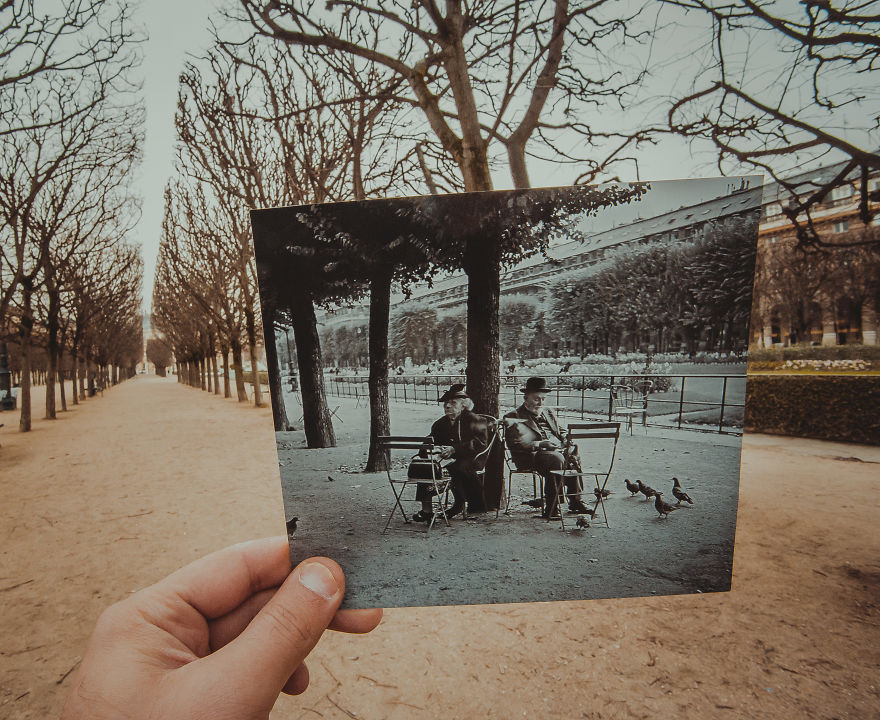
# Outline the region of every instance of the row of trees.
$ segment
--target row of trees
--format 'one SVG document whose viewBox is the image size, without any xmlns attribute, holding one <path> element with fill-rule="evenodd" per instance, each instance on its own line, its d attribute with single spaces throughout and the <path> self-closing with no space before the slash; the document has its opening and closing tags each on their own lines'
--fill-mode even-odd
<svg viewBox="0 0 880 720">
<path fill-rule="evenodd" d="M 631 11 L 632 4 L 605 0 L 578 7 L 561 0 L 548 3 L 448 2 L 441 8 L 431 0 L 408 3 L 330 3 L 241 0 L 228 13 L 235 42 L 218 39 L 214 50 L 184 73 L 179 125 L 184 154 L 172 196 L 208 197 L 196 214 L 244 247 L 226 203 L 256 207 L 356 199 L 405 191 L 490 190 L 494 173 L 507 168 L 515 188 L 527 188 L 529 162 L 574 163 L 579 181 L 610 174 L 631 148 L 669 132 L 717 143 L 721 161 L 731 158 L 762 167 L 769 156 L 781 170 L 798 153 L 819 157 L 830 148 L 851 156 L 859 167 L 875 167 L 877 155 L 843 143 L 823 130 L 823 122 L 804 122 L 797 108 L 762 108 L 751 95 L 740 104 L 716 103 L 715 92 L 732 93 L 724 47 L 727 38 L 760 35 L 785 54 L 800 42 L 800 50 L 767 67 L 788 79 L 782 84 L 790 100 L 833 64 L 835 86 L 845 87 L 846 61 L 815 55 L 831 45 L 871 53 L 871 19 L 848 9 L 829 12 L 824 4 L 806 7 L 807 19 L 771 18 L 763 7 L 745 0 L 721 4 L 683 1 L 664 4 L 679 14 L 657 25 L 654 14 Z M 321 234 L 326 218 L 310 218 L 310 227 L 263 228 L 288 239 L 286 251 L 297 256 L 288 289 L 262 312 L 265 328 L 292 323 L 298 352 L 307 439 L 311 446 L 334 443 L 323 387 L 321 352 L 313 308 L 369 294 L 371 312 L 369 342 L 372 434 L 388 432 L 386 409 L 388 286 L 430 275 L 432 268 L 459 268 L 467 273 L 467 386 L 480 411 L 496 411 L 500 338 L 499 269 L 521 256 L 521 249 L 501 232 L 446 237 L 456 251 L 438 255 L 433 244 L 401 246 L 405 222 L 387 223 L 380 234 L 386 245 L 357 245 L 352 227 Z M 669 123 L 648 122 L 633 131 L 600 129 L 611 106 L 627 107 L 641 100 L 635 90 L 652 87 L 650 50 L 661 33 L 672 35 L 684 10 L 704 18 L 719 40 L 705 47 L 693 86 L 666 99 Z M 163 282 L 171 284 L 163 322 L 183 327 L 195 307 L 205 314 L 199 329 L 187 329 L 180 353 L 210 344 L 211 332 L 221 333 L 220 312 L 206 310 L 198 292 L 184 287 L 182 276 L 215 279 L 199 254 L 213 251 L 202 246 L 193 258 L 169 248 L 162 252 L 170 264 L 192 264 L 193 273 L 166 272 Z M 421 241 L 431 224 L 418 207 L 408 218 Z M 168 212 L 192 226 L 179 229 L 192 242 L 202 231 L 184 213 Z M 338 270 L 350 254 L 359 260 L 346 281 Z M 786 151 L 784 139 L 801 132 L 811 137 Z M 243 291 L 232 294 L 239 316 L 247 315 Z M 637 63 L 611 62 L 624 45 Z M 276 427 L 286 427 L 275 398 Z M 738 150 L 749 143 L 760 151 L 751 156 Z M 227 258 L 218 274 L 238 267 Z M 380 261 L 384 251 L 393 255 L 391 264 Z M 837 95 L 829 101 L 834 110 L 843 100 Z M 685 107 L 696 120 L 681 121 Z M 755 72 L 736 74 L 752 83 Z M 833 33 L 857 25 L 857 32 Z M 722 114 L 707 122 L 716 106 Z M 683 58 L 667 58 L 666 68 Z"/>
<path fill-rule="evenodd" d="M 657 352 L 704 349 L 712 351 L 742 350 L 747 346 L 752 275 L 755 265 L 756 213 L 715 223 L 693 244 L 656 244 L 647 248 L 629 247 L 586 269 L 566 273 L 546 290 L 549 301 L 540 296 L 517 294 L 502 296 L 499 317 L 501 350 L 505 358 L 534 356 L 553 351 L 612 353 L 623 347 L 630 352 L 653 345 Z M 402 365 L 408 357 L 416 364 L 460 359 L 465 355 L 466 327 L 463 311 L 452 308 L 443 312 L 421 303 L 407 305 L 391 315 L 389 353 L 392 364 Z M 366 325 L 341 324 L 325 328 L 320 335 L 326 363 L 346 367 L 361 365 L 368 356 Z"/>
<path fill-rule="evenodd" d="M 66 409 L 64 356 L 69 355 L 77 403 L 85 390 L 84 378 L 103 374 L 109 382 L 132 373 L 142 352 L 141 303 L 142 261 L 138 250 L 124 240 L 138 217 L 138 206 L 128 186 L 141 149 L 143 112 L 132 75 L 140 59 L 127 3 L 94 0 L 56 5 L 47 12 L 46 3 L 17 1 L 0 4 L 0 235 L 0 339 L 9 345 L 13 364 L 20 373 L 21 431 L 31 430 L 31 349 L 43 348 L 46 359 L 46 418 L 56 417 L 56 380 L 60 383 L 62 409 Z"/>
</svg>

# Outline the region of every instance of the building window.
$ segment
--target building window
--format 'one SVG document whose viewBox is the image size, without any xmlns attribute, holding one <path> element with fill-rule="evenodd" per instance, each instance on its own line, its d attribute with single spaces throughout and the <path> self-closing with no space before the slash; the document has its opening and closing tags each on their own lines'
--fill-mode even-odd
<svg viewBox="0 0 880 720">
<path fill-rule="evenodd" d="M 853 187 L 849 183 L 833 188 L 830 195 L 832 201 L 837 201 L 846 199 L 852 197 L 853 193 Z"/>
<path fill-rule="evenodd" d="M 777 242 L 778 238 L 777 236 L 773 235 L 766 237 L 766 243 L 769 244 L 774 244 Z"/>
<path fill-rule="evenodd" d="M 848 220 L 842 220 L 834 223 L 833 228 L 835 233 L 840 233 L 848 231 Z"/>
<path fill-rule="evenodd" d="M 780 203 L 771 203 L 765 206 L 765 213 L 766 217 L 773 217 L 777 216 L 781 214 L 781 207 Z"/>
</svg>

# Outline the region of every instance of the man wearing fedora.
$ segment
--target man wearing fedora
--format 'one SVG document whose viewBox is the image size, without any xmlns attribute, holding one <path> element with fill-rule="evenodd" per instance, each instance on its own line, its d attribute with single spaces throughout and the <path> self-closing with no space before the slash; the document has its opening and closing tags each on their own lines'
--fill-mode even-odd
<svg viewBox="0 0 880 720">
<path fill-rule="evenodd" d="M 543 377 L 530 377 L 522 389 L 525 401 L 515 410 L 504 416 L 506 428 L 505 437 L 513 460 L 518 470 L 535 471 L 544 479 L 545 504 L 543 513 L 544 517 L 555 517 L 558 513 L 558 500 L 555 482 L 547 482 L 552 470 L 562 470 L 566 461 L 566 452 L 575 453 L 577 448 L 566 450 L 567 444 L 554 413 L 543 405 L 550 389 Z M 578 477 L 565 478 L 569 509 L 575 513 L 589 513 L 588 509 L 577 494 L 581 490 Z"/>
<path fill-rule="evenodd" d="M 440 460 L 454 459 L 452 463 L 446 466 L 451 478 L 451 486 L 454 502 L 446 511 L 446 516 L 450 518 L 462 512 L 468 499 L 473 498 L 480 492 L 476 480 L 477 468 L 475 458 L 488 447 L 490 439 L 489 425 L 484 418 L 472 412 L 473 404 L 466 392 L 464 384 L 455 384 L 438 399 L 444 408 L 444 416 L 432 424 L 430 433 L 436 445 L 441 446 Z M 432 489 L 423 485 L 418 490 L 416 499 L 422 501 L 422 510 L 412 517 L 417 521 L 430 521 L 432 514 L 431 499 Z"/>
</svg>

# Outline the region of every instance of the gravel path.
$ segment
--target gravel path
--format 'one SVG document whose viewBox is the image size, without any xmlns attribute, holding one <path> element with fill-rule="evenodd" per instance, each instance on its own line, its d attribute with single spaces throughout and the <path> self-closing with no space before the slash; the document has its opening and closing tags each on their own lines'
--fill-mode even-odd
<svg viewBox="0 0 880 720">
<path fill-rule="evenodd" d="M 730 593 L 562 602 L 388 610 L 384 622 L 374 634 L 357 638 L 328 633 L 310 659 L 312 686 L 301 698 L 280 698 L 272 717 L 330 719 L 443 718 L 880 718 L 880 535 L 875 530 L 880 507 L 880 449 L 752 435 L 745 439 L 732 590 Z M 175 381 L 139 376 L 51 421 L 36 420 L 33 433 L 15 433 L 13 413 L 0 413 L 0 718 L 47 718 L 57 716 L 67 685 L 97 616 L 110 603 L 170 572 L 182 563 L 233 542 L 284 531 L 278 468 L 269 413 L 178 385 Z M 678 513 L 665 525 L 645 517 L 645 528 L 692 522 L 697 510 Z M 614 497 L 616 518 L 637 510 L 622 495 Z M 532 521 L 512 519 L 538 531 Z"/>
</svg>

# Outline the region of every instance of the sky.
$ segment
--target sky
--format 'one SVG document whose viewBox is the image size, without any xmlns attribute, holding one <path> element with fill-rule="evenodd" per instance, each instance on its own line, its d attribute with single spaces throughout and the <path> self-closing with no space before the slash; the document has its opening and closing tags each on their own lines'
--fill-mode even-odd
<svg viewBox="0 0 880 720">
<path fill-rule="evenodd" d="M 225 4 L 225 0 L 143 0 L 138 16 L 149 36 L 144 51 L 143 75 L 147 122 L 144 156 L 135 187 L 142 200 L 142 216 L 135 232 L 135 240 L 141 244 L 145 261 L 144 300 L 145 311 L 149 312 L 157 253 L 160 239 L 163 208 L 163 190 L 173 171 L 175 134 L 173 121 L 177 96 L 177 78 L 189 53 L 199 56 L 210 44 L 209 21 L 223 24 L 217 9 Z M 727 193 L 730 178 L 720 178 L 715 163 L 715 153 L 709 148 L 690 148 L 682 139 L 666 136 L 661 143 L 632 152 L 639 160 L 621 164 L 617 170 L 623 180 L 635 180 L 637 171 L 641 181 L 705 177 L 707 181 L 700 184 L 698 193 L 687 198 L 692 204 Z M 571 181 L 572 172 L 569 167 L 561 178 L 558 166 L 551 163 L 529 162 L 530 179 L 533 187 L 551 186 Z M 667 209 L 660 204 L 655 212 L 649 210 L 663 194 L 663 202 L 674 202 L 673 208 L 681 206 L 674 197 L 658 192 L 639 208 L 632 206 L 614 214 L 615 225 L 635 216 L 647 217 Z M 651 84 L 650 91 L 656 93 L 661 85 L 671 88 L 679 82 L 679 76 L 665 67 L 661 54 L 670 50 L 652 50 L 652 65 L 659 80 Z M 492 175 L 496 189 L 511 188 L 510 175 L 503 169 Z M 759 48 L 748 48 L 742 54 L 765 52 Z M 692 40 L 696 47 L 699 43 L 696 35 Z"/>
<path fill-rule="evenodd" d="M 141 244 L 145 263 L 144 294 L 144 309 L 148 313 L 151 304 L 153 280 L 161 232 L 164 187 L 172 174 L 175 142 L 174 116 L 177 99 L 177 79 L 183 68 L 187 53 L 198 54 L 210 44 L 208 20 L 217 13 L 218 0 L 145 0 L 137 16 L 150 37 L 144 48 L 143 76 L 144 98 L 147 114 L 143 159 L 134 190 L 142 199 L 142 216 L 137 227 L 135 240 Z"/>
</svg>

